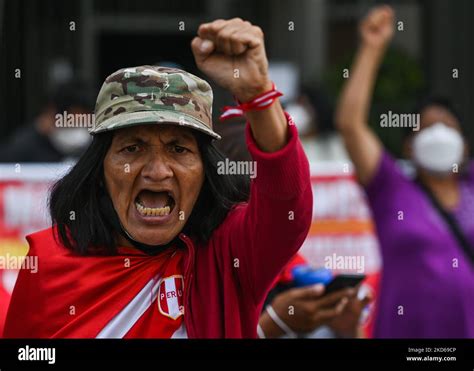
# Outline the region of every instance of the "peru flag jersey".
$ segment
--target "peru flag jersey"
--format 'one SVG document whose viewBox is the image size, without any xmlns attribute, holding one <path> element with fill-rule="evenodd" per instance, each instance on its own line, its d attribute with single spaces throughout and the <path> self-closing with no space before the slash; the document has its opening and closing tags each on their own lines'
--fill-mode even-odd
<svg viewBox="0 0 474 371">
<path fill-rule="evenodd" d="M 187 338 L 183 319 L 184 313 L 184 280 L 182 272 L 183 253 L 177 251 L 168 259 L 162 272 L 151 280 L 147 284 L 129 304 L 109 322 L 99 334 L 97 338 Z"/>
<path fill-rule="evenodd" d="M 30 246 L 29 255 L 38 257 L 38 270 L 36 274 L 26 270 L 20 271 L 11 301 L 4 330 L 4 337 L 11 338 L 180 338 L 187 337 L 184 321 L 184 267 L 186 252 L 182 247 L 170 248 L 155 256 L 149 256 L 136 249 L 124 247 L 119 247 L 119 254 L 114 256 L 78 256 L 54 242 L 51 231 L 45 230 L 27 237 Z"/>
</svg>

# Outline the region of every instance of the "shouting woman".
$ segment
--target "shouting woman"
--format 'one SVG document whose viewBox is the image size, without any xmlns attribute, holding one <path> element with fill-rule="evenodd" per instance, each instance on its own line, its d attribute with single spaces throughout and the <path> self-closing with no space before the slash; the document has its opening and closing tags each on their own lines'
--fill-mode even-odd
<svg viewBox="0 0 474 371">
<path fill-rule="evenodd" d="M 247 195 L 234 176 L 216 171 L 220 162 L 225 160 L 212 142 L 220 137 L 212 129 L 212 90 L 207 82 L 184 71 L 172 68 L 145 66 L 121 69 L 106 79 L 97 98 L 95 126 L 90 130 L 94 141 L 72 170 L 54 186 L 50 200 L 52 227 L 28 236 L 29 256 L 38 256 L 38 274 L 21 271 L 14 290 L 4 333 L 5 337 L 93 337 L 97 338 L 172 337 L 212 338 L 225 337 L 255 337 L 259 315 L 267 291 L 282 268 L 296 252 L 304 240 L 311 222 L 312 200 L 308 163 L 291 120 L 284 113 L 277 98 L 278 94 L 269 78 L 262 29 L 238 19 L 216 21 L 201 25 L 191 45 L 197 66 L 218 84 L 232 93 L 240 103 L 234 111 L 243 113 L 248 121 L 246 133 L 248 148 L 259 169 Z"/>
</svg>

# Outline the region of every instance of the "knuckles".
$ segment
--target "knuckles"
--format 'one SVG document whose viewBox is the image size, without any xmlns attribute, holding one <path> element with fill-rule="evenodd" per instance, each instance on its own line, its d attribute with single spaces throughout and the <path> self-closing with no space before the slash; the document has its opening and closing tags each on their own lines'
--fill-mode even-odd
<svg viewBox="0 0 474 371">
<path fill-rule="evenodd" d="M 247 29 L 249 33 L 263 39 L 264 34 L 262 29 L 258 26 L 254 25 L 250 22 L 242 19 L 238 17 L 227 20 L 217 19 L 210 23 L 204 24 L 199 27 L 199 32 L 201 32 L 205 27 L 207 31 L 215 33 L 216 38 L 219 42 L 221 40 L 225 41 L 229 39 L 234 39 L 232 35 L 235 34 L 235 27 L 239 26 L 239 29 Z M 232 30 L 228 28 L 232 25 Z"/>
<path fill-rule="evenodd" d="M 259 37 L 263 37 L 264 34 L 262 29 L 258 26 L 252 26 L 253 31 L 254 29 L 255 34 L 259 36 Z"/>
</svg>

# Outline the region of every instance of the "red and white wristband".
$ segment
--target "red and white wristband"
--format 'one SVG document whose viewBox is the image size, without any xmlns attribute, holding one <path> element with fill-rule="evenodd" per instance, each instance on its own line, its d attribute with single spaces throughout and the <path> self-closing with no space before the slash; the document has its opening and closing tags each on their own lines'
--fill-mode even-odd
<svg viewBox="0 0 474 371">
<path fill-rule="evenodd" d="M 220 120 L 223 121 L 231 118 L 243 116 L 245 112 L 253 110 L 262 110 L 272 105 L 277 98 L 283 95 L 280 91 L 276 90 L 275 84 L 272 84 L 272 89 L 257 96 L 248 102 L 242 103 L 236 100 L 238 106 L 226 106 L 223 108 L 223 112 L 220 117 Z"/>
</svg>

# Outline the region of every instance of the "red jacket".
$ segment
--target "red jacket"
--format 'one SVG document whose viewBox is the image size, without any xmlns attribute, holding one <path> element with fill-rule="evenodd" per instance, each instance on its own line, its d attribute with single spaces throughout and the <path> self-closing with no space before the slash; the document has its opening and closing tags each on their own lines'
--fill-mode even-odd
<svg viewBox="0 0 474 371">
<path fill-rule="evenodd" d="M 290 124 L 288 144 L 282 149 L 273 153 L 265 153 L 258 149 L 247 126 L 246 132 L 248 148 L 257 165 L 257 177 L 252 181 L 249 202 L 236 206 L 216 230 L 206 245 L 196 245 L 189 237 L 179 234 L 186 246 L 184 280 L 185 327 L 189 338 L 256 338 L 256 329 L 262 305 L 267 293 L 278 274 L 303 243 L 311 223 L 313 202 L 308 162 L 298 138 L 295 126 Z M 154 258 L 135 249 L 121 248 L 118 256 L 99 257 L 93 256 L 79 257 L 56 242 L 53 237 L 54 229 L 50 228 L 28 236 L 30 247 L 29 255 L 38 256 L 38 273 L 34 274 L 25 270 L 21 271 L 13 293 L 4 333 L 4 337 L 94 337 L 113 316 L 141 290 L 155 272 Z M 118 262 L 122 267 L 124 258 L 129 259 L 130 266 L 127 270 L 116 269 Z M 67 312 L 72 305 L 80 315 L 68 316 Z"/>
</svg>

